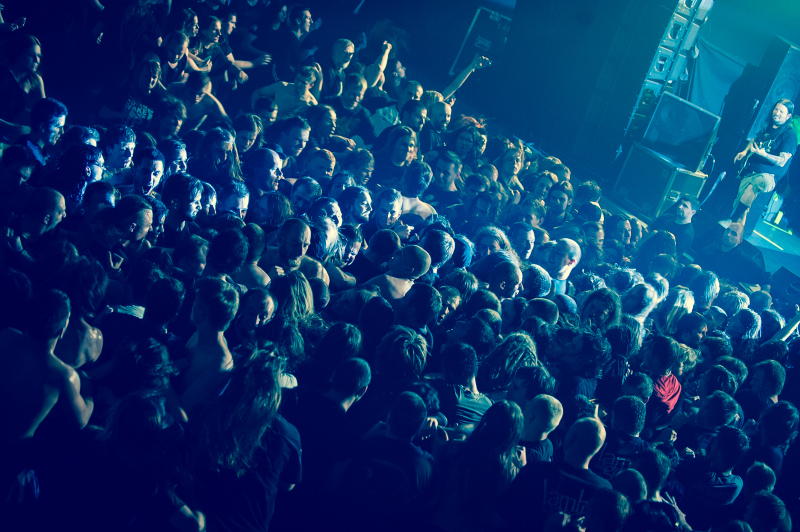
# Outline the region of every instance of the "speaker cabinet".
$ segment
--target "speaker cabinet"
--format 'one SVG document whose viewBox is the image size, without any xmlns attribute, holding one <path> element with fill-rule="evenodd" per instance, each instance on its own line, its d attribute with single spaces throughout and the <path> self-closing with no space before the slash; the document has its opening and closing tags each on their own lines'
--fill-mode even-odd
<svg viewBox="0 0 800 532">
<path fill-rule="evenodd" d="M 771 295 L 776 298 L 792 304 L 800 304 L 800 278 L 784 267 L 782 267 L 772 276 Z"/>
<path fill-rule="evenodd" d="M 705 161 L 719 126 L 719 117 L 695 105 L 672 94 L 664 92 L 656 107 L 641 144 L 645 147 L 667 158 L 680 167 L 695 173 Z"/>
<path fill-rule="evenodd" d="M 694 197 L 698 197 L 705 183 L 707 176 L 699 172 L 691 172 L 678 166 L 671 160 L 635 142 L 625 161 L 614 187 L 614 193 L 627 207 L 648 218 L 655 219 L 662 214 L 683 195 L 687 194 Z"/>
</svg>

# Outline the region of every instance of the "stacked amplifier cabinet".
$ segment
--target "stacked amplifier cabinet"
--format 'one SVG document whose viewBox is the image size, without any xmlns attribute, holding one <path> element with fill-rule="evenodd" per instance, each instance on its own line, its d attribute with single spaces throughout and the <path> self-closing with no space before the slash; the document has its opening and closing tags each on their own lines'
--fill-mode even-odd
<svg viewBox="0 0 800 532">
<path fill-rule="evenodd" d="M 617 198 L 622 202 L 623 206 L 652 221 L 661 215 L 681 197 L 686 194 L 698 197 L 705 183 L 707 176 L 700 172 L 686 170 L 670 159 L 635 142 L 628 154 L 614 187 Z"/>
</svg>

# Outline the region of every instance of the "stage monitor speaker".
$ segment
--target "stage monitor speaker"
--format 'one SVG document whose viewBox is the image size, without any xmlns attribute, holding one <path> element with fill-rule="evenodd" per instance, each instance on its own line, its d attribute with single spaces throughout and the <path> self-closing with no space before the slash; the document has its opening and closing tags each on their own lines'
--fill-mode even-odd
<svg viewBox="0 0 800 532">
<path fill-rule="evenodd" d="M 699 196 L 707 176 L 699 172 L 690 172 L 677 166 L 673 161 L 635 142 L 625 161 L 614 187 L 615 194 L 630 208 L 645 217 L 652 219 L 657 218 L 682 196 L 686 194 L 695 197 Z"/>
<path fill-rule="evenodd" d="M 775 298 L 793 304 L 800 304 L 800 277 L 799 277 L 784 267 L 782 267 L 772 276 L 771 295 Z"/>
<path fill-rule="evenodd" d="M 719 117 L 697 106 L 670 93 L 664 92 L 656 107 L 642 141 L 642 146 L 662 155 L 681 167 L 695 173 L 705 161 L 719 126 Z"/>
</svg>

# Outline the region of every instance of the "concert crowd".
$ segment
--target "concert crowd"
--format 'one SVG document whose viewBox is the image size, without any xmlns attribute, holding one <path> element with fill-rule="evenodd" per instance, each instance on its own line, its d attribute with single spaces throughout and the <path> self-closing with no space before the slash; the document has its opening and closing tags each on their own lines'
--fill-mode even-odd
<svg viewBox="0 0 800 532">
<path fill-rule="evenodd" d="M 368 20 L 325 1 L 292 6 L 274 0 L 97 0 L 31 3 L 27 18 L 0 20 L 0 226 L 0 398 L 0 523 L 3 530 L 160 531 L 559 531 L 613 532 L 672 531 L 788 532 L 800 502 L 798 427 L 800 308 L 770 295 L 772 276 L 743 247 L 748 209 L 770 182 L 746 176 L 726 223 L 708 236 L 693 224 L 699 201 L 686 195 L 652 224 L 601 207 L 602 188 L 552 156 L 538 153 L 477 115 L 461 112 L 456 92 L 478 70 L 491 76 L 491 61 L 478 55 L 444 87 L 415 81 L 408 33 L 387 19 Z M 782 141 L 771 156 L 761 143 L 750 151 L 776 187 L 797 146 L 785 127 L 794 105 L 782 99 L 764 130 Z"/>
</svg>

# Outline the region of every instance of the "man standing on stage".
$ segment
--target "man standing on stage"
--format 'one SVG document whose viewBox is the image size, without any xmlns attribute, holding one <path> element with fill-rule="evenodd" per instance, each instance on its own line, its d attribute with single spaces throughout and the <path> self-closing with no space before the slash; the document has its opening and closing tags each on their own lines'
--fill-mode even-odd
<svg viewBox="0 0 800 532">
<path fill-rule="evenodd" d="M 746 167 L 742 172 L 743 177 L 740 183 L 738 196 L 734 205 L 734 212 L 731 218 L 732 222 L 740 222 L 751 209 L 752 214 L 745 222 L 745 238 L 751 234 L 770 198 L 770 194 L 788 171 L 791 159 L 797 150 L 797 136 L 790 122 L 795 106 L 789 99 L 781 99 L 776 104 L 766 125 L 747 146 L 744 150 L 736 155 L 734 163 L 746 159 Z"/>
</svg>

